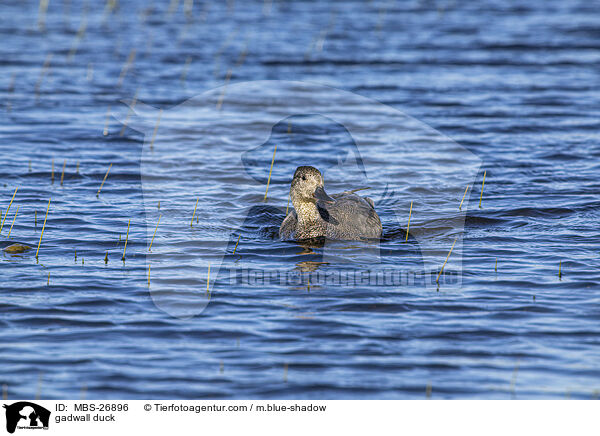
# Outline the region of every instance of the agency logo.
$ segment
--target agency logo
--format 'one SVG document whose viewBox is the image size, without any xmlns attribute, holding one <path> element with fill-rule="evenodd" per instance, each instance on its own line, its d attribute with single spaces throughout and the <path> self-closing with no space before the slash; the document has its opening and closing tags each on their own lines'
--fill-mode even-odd
<svg viewBox="0 0 600 436">
<path fill-rule="evenodd" d="M 9 433 L 14 433 L 16 429 L 48 429 L 49 421 L 51 412 L 45 408 L 34 403 L 25 401 L 22 401 L 7 405 L 2 406 L 6 409 L 6 428 Z"/>
</svg>

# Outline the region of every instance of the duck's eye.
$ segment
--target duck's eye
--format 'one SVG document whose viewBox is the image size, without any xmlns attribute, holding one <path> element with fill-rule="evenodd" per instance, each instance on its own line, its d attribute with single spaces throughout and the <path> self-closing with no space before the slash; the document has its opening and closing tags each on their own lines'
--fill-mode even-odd
<svg viewBox="0 0 600 436">
<path fill-rule="evenodd" d="M 302 176 L 302 180 L 306 181 L 306 176 Z"/>
</svg>

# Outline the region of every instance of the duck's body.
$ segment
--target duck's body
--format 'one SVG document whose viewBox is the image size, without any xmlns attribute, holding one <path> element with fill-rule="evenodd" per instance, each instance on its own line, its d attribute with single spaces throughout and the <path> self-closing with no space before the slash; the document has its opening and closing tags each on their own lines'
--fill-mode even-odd
<svg viewBox="0 0 600 436">
<path fill-rule="evenodd" d="M 292 239 L 299 240 L 323 237 L 330 239 L 347 240 L 376 239 L 381 238 L 382 228 L 381 222 L 375 210 L 373 201 L 369 198 L 359 196 L 350 191 L 334 194 L 330 197 L 324 192 L 322 175 L 315 167 L 305 166 L 297 169 L 292 182 L 290 194 L 294 208 L 283 221 L 279 233 L 281 239 Z"/>
</svg>

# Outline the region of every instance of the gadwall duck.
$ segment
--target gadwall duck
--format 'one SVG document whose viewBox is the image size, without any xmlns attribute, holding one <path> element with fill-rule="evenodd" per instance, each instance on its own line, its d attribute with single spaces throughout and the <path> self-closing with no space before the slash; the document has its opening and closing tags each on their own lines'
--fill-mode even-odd
<svg viewBox="0 0 600 436">
<path fill-rule="evenodd" d="M 374 208 L 374 203 L 370 198 L 357 195 L 352 191 L 347 191 L 329 196 L 324 189 L 324 179 L 319 170 L 311 166 L 301 166 L 296 169 L 291 185 L 290 195 L 294 210 L 289 213 L 281 225 L 279 233 L 281 239 L 292 239 L 299 240 L 322 237 L 330 239 L 347 240 L 377 239 L 381 237 L 382 229 L 381 221 Z"/>
</svg>

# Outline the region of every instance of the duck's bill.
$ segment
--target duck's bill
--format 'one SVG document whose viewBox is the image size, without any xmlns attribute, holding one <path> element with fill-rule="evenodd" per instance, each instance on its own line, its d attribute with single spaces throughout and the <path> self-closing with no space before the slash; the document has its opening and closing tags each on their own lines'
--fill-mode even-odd
<svg viewBox="0 0 600 436">
<path fill-rule="evenodd" d="M 322 201 L 328 203 L 333 203 L 335 200 L 329 196 L 328 196 L 323 187 L 318 187 L 315 191 L 313 195 L 317 200 Z"/>
</svg>

